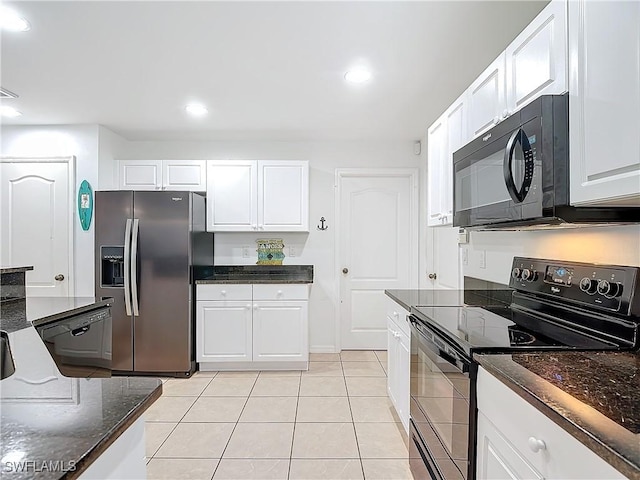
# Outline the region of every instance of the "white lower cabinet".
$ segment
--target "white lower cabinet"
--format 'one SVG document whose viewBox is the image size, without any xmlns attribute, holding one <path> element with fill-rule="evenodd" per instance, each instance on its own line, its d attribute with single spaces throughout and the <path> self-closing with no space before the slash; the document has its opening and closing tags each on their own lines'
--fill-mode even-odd
<svg viewBox="0 0 640 480">
<path fill-rule="evenodd" d="M 389 397 L 407 433 L 409 429 L 410 349 L 410 329 L 407 317 L 409 313 L 398 304 L 388 298 L 387 303 L 388 346 L 387 353 L 388 370 L 387 375 L 387 389 Z"/>
<path fill-rule="evenodd" d="M 587 479 L 600 480 L 625 479 L 623 475 L 521 397 L 480 366 L 478 373 L 477 390 L 478 420 L 477 433 L 477 480 L 510 479 Z"/>
<path fill-rule="evenodd" d="M 244 301 L 197 301 L 197 362 L 219 362 L 250 361 L 252 357 L 252 311 L 251 298 Z"/>
<path fill-rule="evenodd" d="M 292 369 L 308 369 L 308 285 L 269 284 L 265 285 L 197 285 L 196 296 L 196 355 L 200 370 Z"/>
</svg>

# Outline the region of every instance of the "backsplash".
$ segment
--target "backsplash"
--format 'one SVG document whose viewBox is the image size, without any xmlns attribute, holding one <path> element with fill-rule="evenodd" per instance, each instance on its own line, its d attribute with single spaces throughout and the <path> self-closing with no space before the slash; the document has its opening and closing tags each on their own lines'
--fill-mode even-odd
<svg viewBox="0 0 640 480">
<path fill-rule="evenodd" d="M 463 275 L 504 283 L 508 282 L 513 256 L 519 256 L 554 259 L 571 261 L 620 265 L 640 266 L 640 226 L 636 225 L 618 226 L 584 227 L 568 229 L 525 231 L 471 231 L 469 244 L 460 246 L 466 250 L 466 265 L 462 262 Z M 482 268 L 483 256 L 485 267 Z"/>
</svg>

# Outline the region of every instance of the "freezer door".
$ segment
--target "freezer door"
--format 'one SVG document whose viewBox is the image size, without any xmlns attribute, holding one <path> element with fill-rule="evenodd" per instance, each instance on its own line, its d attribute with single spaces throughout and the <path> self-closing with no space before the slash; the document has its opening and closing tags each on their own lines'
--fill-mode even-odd
<svg viewBox="0 0 640 480">
<path fill-rule="evenodd" d="M 133 191 L 96 191 L 95 197 L 95 297 L 109 296 L 114 298 L 114 302 L 111 308 L 112 318 L 112 369 L 119 371 L 133 371 L 133 329 L 131 316 L 127 314 L 125 306 L 125 277 L 128 267 L 124 260 L 126 245 L 128 241 L 125 237 L 127 223 L 131 223 L 133 211 Z M 118 260 L 118 255 L 122 256 L 122 261 Z"/>
<path fill-rule="evenodd" d="M 190 300 L 190 253 L 191 243 L 190 192 L 153 192 L 135 192 L 134 203 L 134 225 L 137 219 L 137 252 L 132 254 L 132 258 L 137 256 L 136 264 L 131 266 L 138 271 L 132 274 L 132 288 L 138 287 L 133 294 L 134 301 L 133 310 L 139 312 L 134 318 L 134 366 L 136 372 L 185 372 L 190 370 L 192 355 L 192 324 Z"/>
</svg>

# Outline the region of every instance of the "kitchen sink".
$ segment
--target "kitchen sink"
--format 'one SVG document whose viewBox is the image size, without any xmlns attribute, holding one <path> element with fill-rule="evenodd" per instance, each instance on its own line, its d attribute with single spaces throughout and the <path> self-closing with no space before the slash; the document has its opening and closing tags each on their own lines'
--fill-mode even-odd
<svg viewBox="0 0 640 480">
<path fill-rule="evenodd" d="M 4 331 L 0 331 L 0 380 L 4 379 L 12 375 L 15 371 L 15 367 L 11 353 L 9 343 L 9 339 L 7 333 Z"/>
</svg>

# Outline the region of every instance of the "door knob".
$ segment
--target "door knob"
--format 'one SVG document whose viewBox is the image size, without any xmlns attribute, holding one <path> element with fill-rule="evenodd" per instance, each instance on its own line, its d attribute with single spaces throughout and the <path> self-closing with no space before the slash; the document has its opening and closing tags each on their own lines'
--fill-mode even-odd
<svg viewBox="0 0 640 480">
<path fill-rule="evenodd" d="M 437 274 L 435 273 L 430 273 L 429 275 L 428 273 L 428 278 L 432 280 L 435 280 L 437 278 Z"/>
<path fill-rule="evenodd" d="M 348 272 L 348 267 L 347 269 L 346 267 L 342 269 L 342 273 L 345 274 L 349 273 Z"/>
<path fill-rule="evenodd" d="M 63 281 L 64 279 L 65 278 L 63 274 L 59 274 L 54 277 L 54 279 L 57 281 Z"/>
</svg>

